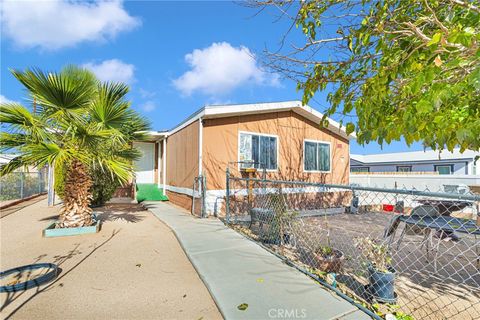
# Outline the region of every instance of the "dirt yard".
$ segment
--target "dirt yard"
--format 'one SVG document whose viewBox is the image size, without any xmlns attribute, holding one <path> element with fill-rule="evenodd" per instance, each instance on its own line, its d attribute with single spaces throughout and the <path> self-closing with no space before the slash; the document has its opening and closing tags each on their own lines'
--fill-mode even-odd
<svg viewBox="0 0 480 320">
<path fill-rule="evenodd" d="M 57 218 L 58 207 L 48 208 L 45 201 L 40 201 L 4 217 L 0 220 L 1 228 L 1 270 L 38 262 L 48 262 L 55 263 L 61 268 L 61 272 L 55 281 L 38 288 L 12 294 L 0 294 L 2 304 L 1 311 L 1 319 L 207 319 L 222 319 L 208 291 L 187 258 L 171 230 L 147 211 L 136 205 L 125 204 L 109 206 L 97 209 L 98 215 L 103 222 L 101 230 L 98 234 L 56 238 L 42 238 L 42 229 Z"/>
<path fill-rule="evenodd" d="M 434 237 L 431 244 L 439 248 L 430 247 L 428 255 L 424 235 L 406 232 L 400 242 L 399 240 L 405 225 L 401 222 L 391 245 L 393 264 L 396 270 L 396 293 L 398 297 L 397 304 L 401 306 L 402 310 L 418 319 L 480 319 L 480 275 L 479 268 L 480 236 L 461 234 L 459 241 L 444 241 Z M 370 212 L 356 215 L 346 214 L 334 214 L 326 216 L 314 216 L 298 218 L 287 227 L 289 239 L 283 246 L 276 243 L 267 243 L 271 248 L 306 268 L 317 266 L 311 253 L 320 246 L 327 244 L 327 230 L 330 230 L 329 235 L 331 246 L 343 252 L 345 256 L 342 271 L 337 274 L 337 281 L 342 289 L 354 296 L 369 300 L 365 293 L 365 287 L 368 283 L 365 261 L 355 246 L 355 239 L 368 236 L 375 239 L 383 239 L 385 228 L 393 218 L 392 214 Z M 262 232 L 258 223 L 248 229 L 248 222 L 241 227 L 237 226 L 238 230 L 260 240 L 258 236 Z"/>
</svg>

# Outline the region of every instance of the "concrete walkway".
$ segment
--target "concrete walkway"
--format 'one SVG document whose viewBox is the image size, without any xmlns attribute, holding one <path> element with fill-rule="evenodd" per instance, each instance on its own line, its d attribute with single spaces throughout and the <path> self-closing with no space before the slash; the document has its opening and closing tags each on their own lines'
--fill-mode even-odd
<svg viewBox="0 0 480 320">
<path fill-rule="evenodd" d="M 148 202 L 144 205 L 173 230 L 186 253 L 210 292 L 225 319 L 280 319 L 284 318 L 307 319 L 371 319 L 356 307 L 325 289 L 320 285 L 297 270 L 286 265 L 278 258 L 251 241 L 245 238 L 216 219 L 196 219 L 181 209 L 165 203 Z M 243 311 L 239 310 L 238 306 L 244 303 L 249 307 Z"/>
</svg>

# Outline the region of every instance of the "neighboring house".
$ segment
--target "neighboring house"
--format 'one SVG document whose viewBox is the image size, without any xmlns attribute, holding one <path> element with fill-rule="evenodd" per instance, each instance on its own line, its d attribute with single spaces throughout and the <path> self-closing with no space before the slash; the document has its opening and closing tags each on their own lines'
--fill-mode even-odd
<svg viewBox="0 0 480 320">
<path fill-rule="evenodd" d="M 446 151 L 441 152 L 432 150 L 407 152 L 360 155 L 352 154 L 350 157 L 350 171 L 353 173 L 406 173 L 410 172 L 415 173 L 431 173 L 445 175 L 480 175 L 480 163 L 475 164 L 475 157 L 480 156 L 480 152 L 470 150 L 460 153 L 460 149 L 458 148 L 452 152 Z"/>
<path fill-rule="evenodd" d="M 18 156 L 20 155 L 18 154 L 4 153 L 0 153 L 0 166 L 6 165 L 7 164 L 13 159 Z M 28 172 L 32 173 L 37 172 L 46 172 L 46 169 L 39 169 L 35 167 L 31 166 L 27 167 L 20 167 L 13 171 L 18 172 Z"/>
<path fill-rule="evenodd" d="M 206 177 L 206 208 L 208 213 L 221 210 L 226 191 L 226 170 L 228 166 L 235 173 L 240 173 L 247 167 L 256 167 L 260 171 L 266 169 L 267 178 L 309 181 L 323 183 L 347 184 L 349 179 L 349 137 L 336 121 L 330 120 L 327 128 L 321 128 L 319 124 L 323 115 L 309 106 L 304 106 L 298 101 L 287 102 L 210 106 L 203 107 L 170 131 L 150 132 L 150 142 L 137 142 L 133 144 L 145 154 L 136 164 L 137 168 L 136 183 L 154 183 L 168 195 L 170 201 L 189 210 L 192 202 L 194 178 L 201 175 Z"/>
<path fill-rule="evenodd" d="M 17 156 L 16 154 L 0 153 L 0 166 L 8 163 L 14 158 Z"/>
</svg>

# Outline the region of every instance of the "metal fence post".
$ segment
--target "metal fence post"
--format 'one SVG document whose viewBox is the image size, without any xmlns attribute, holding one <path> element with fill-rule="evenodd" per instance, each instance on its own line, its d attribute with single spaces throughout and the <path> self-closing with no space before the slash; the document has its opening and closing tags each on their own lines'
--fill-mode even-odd
<svg viewBox="0 0 480 320">
<path fill-rule="evenodd" d="M 49 165 L 48 170 L 48 206 L 54 206 L 54 199 L 55 195 L 54 188 L 54 169 L 53 165 Z"/>
<path fill-rule="evenodd" d="M 38 175 L 38 192 L 39 194 L 42 193 L 42 174 L 40 170 L 37 175 Z"/>
<path fill-rule="evenodd" d="M 195 192 L 198 179 L 198 177 L 195 177 L 194 179 L 192 195 L 192 207 L 191 212 L 194 216 L 195 214 Z"/>
<path fill-rule="evenodd" d="M 202 210 L 201 214 L 202 218 L 205 218 L 207 216 L 206 209 L 206 198 L 205 200 L 206 194 L 206 178 L 203 174 L 201 177 L 202 179 L 202 199 L 201 197 L 202 205 Z"/>
<path fill-rule="evenodd" d="M 263 194 L 266 194 L 266 182 L 265 182 L 267 177 L 266 166 L 263 169 L 262 176 L 262 180 L 263 180 L 262 184 Z"/>
<path fill-rule="evenodd" d="M 230 222 L 230 184 L 230 171 L 228 167 L 227 166 L 226 173 L 226 197 L 225 201 L 226 209 L 225 207 L 226 213 L 226 223 L 229 224 Z"/>
<path fill-rule="evenodd" d="M 24 172 L 21 172 L 20 175 L 20 199 L 23 199 L 24 197 Z"/>
</svg>

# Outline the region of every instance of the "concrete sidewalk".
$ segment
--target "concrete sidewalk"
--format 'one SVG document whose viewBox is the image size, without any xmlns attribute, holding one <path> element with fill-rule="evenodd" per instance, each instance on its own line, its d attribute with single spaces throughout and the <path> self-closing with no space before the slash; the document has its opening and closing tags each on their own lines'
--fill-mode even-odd
<svg viewBox="0 0 480 320">
<path fill-rule="evenodd" d="M 196 219 L 181 209 L 165 203 L 148 202 L 144 205 L 155 215 L 173 230 L 186 253 L 210 292 L 225 319 L 280 319 L 284 318 L 311 319 L 371 319 L 367 315 L 353 305 L 328 291 L 308 277 L 297 270 L 283 263 L 280 259 L 226 226 L 220 221 L 216 219 Z M 248 304 L 248 308 L 242 312 L 237 307 L 243 303 Z"/>
</svg>

